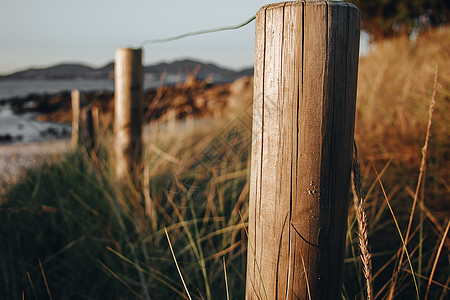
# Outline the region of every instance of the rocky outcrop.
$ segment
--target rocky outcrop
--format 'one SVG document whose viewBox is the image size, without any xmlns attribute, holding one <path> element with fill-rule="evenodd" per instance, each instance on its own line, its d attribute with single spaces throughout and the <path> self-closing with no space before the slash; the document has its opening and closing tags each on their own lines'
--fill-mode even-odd
<svg viewBox="0 0 450 300">
<path fill-rule="evenodd" d="M 169 112 L 179 119 L 183 119 L 187 116 L 200 117 L 215 116 L 232 112 L 242 107 L 246 107 L 251 104 L 253 92 L 253 78 L 245 76 L 231 83 L 221 84 L 211 84 L 206 81 L 197 80 L 191 73 L 186 79 L 184 83 L 172 86 L 162 86 L 145 92 L 143 104 L 143 114 L 146 121 L 153 121 L 167 118 L 166 114 Z M 38 95 L 34 94 L 21 98 L 15 98 L 7 100 L 10 104 L 15 114 L 20 114 L 29 112 L 36 113 L 38 121 L 48 121 L 62 123 L 70 123 L 72 118 L 71 111 L 71 96 L 69 91 L 52 95 Z M 84 104 L 99 107 L 101 114 L 101 123 L 106 124 L 112 123 L 114 104 L 114 93 L 106 91 L 84 93 L 86 100 Z"/>
</svg>

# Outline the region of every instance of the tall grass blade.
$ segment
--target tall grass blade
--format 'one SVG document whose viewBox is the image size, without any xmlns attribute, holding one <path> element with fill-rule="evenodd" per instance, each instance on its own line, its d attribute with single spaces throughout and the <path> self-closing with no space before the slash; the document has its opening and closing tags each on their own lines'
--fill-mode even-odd
<svg viewBox="0 0 450 300">
<path fill-rule="evenodd" d="M 139 268 L 144 272 L 146 272 L 148 275 L 157 280 L 179 295 L 185 299 L 187 299 L 187 297 L 175 287 L 167 281 L 173 281 L 171 282 L 175 283 L 172 279 L 159 271 L 157 269 L 149 267 L 149 270 L 145 270 L 145 269 L 139 266 L 138 266 L 132 261 L 118 252 L 113 249 L 109 247 L 107 247 L 108 250 L 119 257 L 120 258 L 134 267 Z M 115 274 L 110 270 L 101 262 L 100 262 L 112 275 L 118 279 L 123 283 L 123 281 Z"/>
<path fill-rule="evenodd" d="M 139 277 L 140 284 L 147 300 L 151 299 L 146 285 L 144 275 L 141 268 L 140 269 L 139 263 L 135 249 L 132 244 L 129 237 L 124 221 L 123 217 L 124 211 L 124 206 L 120 207 L 118 203 L 113 199 L 111 195 L 106 195 L 112 205 L 112 208 L 117 218 L 119 225 L 124 233 L 124 237 L 128 245 L 130 245 L 130 249 L 132 256 L 135 260 L 136 269 Z M 117 190 L 116 193 L 117 195 L 121 195 Z M 121 200 L 119 197 L 119 201 Z"/>
<path fill-rule="evenodd" d="M 50 300 L 54 299 L 52 298 L 50 290 L 48 284 L 45 274 L 40 258 L 39 260 L 39 264 L 40 268 L 44 281 L 46 289 L 47 292 Z"/>
<path fill-rule="evenodd" d="M 197 292 L 198 292 L 202 300 L 205 300 L 200 290 L 197 288 Z"/>
<path fill-rule="evenodd" d="M 450 224 L 450 220 L 447 224 L 447 226 L 441 241 L 440 245 L 436 254 L 436 256 L 431 273 L 428 283 L 427 289 L 425 297 L 425 300 L 427 299 L 428 295 L 431 285 L 432 281 L 436 268 L 441 252 L 442 249 L 449 230 Z"/>
<path fill-rule="evenodd" d="M 174 253 L 170 239 L 166 228 L 163 229 L 165 229 L 165 233 L 168 241 L 171 252 L 177 269 L 182 282 L 185 290 L 190 300 L 192 300 L 192 299 L 188 290 L 185 282 L 180 269 Z"/>
<path fill-rule="evenodd" d="M 209 285 L 208 278 L 203 250 L 200 242 L 198 242 L 199 238 L 200 238 L 200 234 L 197 223 L 193 223 L 194 227 L 195 234 L 197 237 L 197 242 L 192 241 L 194 244 L 192 246 L 197 248 L 198 249 L 199 257 L 199 262 L 202 272 L 204 282 L 205 286 L 207 299 L 210 300 L 211 298 L 210 288 Z M 196 214 L 193 205 L 190 205 L 192 215 L 195 220 L 196 218 Z"/>
<path fill-rule="evenodd" d="M 31 279 L 29 272 L 27 272 L 27 277 L 31 285 L 34 296 L 36 300 L 38 299 L 34 286 L 34 285 Z"/>
<path fill-rule="evenodd" d="M 416 291 L 416 295 L 417 299 L 420 299 L 418 287 L 414 271 L 410 257 L 407 249 L 405 240 L 402 235 L 397 219 L 391 206 L 385 190 L 383 185 L 379 177 L 379 173 L 375 170 L 376 175 L 377 175 L 380 186 L 389 209 L 391 213 L 396 226 L 396 228 L 402 243 L 404 253 L 406 254 L 414 284 Z M 388 299 L 392 299 L 393 295 L 393 291 L 391 290 L 390 298 Z M 394 277 L 393 280 L 395 280 Z"/>
<path fill-rule="evenodd" d="M 450 281 L 450 276 L 449 276 L 444 287 L 443 286 L 443 290 L 440 298 L 439 298 L 440 300 L 444 300 L 445 295 L 446 295 L 449 289 Z"/>
<path fill-rule="evenodd" d="M 426 162 L 428 146 L 431 128 L 433 116 L 435 105 L 435 99 L 437 88 L 438 71 L 438 67 L 436 65 L 435 72 L 434 83 L 433 87 L 433 91 L 429 108 L 429 119 L 428 119 L 426 135 L 424 145 L 422 149 L 422 159 L 421 161 L 419 175 L 415 193 L 414 198 L 413 204 L 411 210 L 409 221 L 406 233 L 405 238 L 406 243 L 408 243 L 411 228 L 415 210 L 417 203 L 419 193 L 422 182 L 423 177 L 426 167 Z M 397 269 L 397 271 L 393 276 L 397 276 L 402 264 L 404 255 L 404 251 L 402 251 L 401 254 Z M 396 280 L 393 280 L 390 293 L 392 299 L 393 293 L 395 288 Z"/>
<path fill-rule="evenodd" d="M 225 257 L 223 257 L 223 262 L 224 272 L 225 280 L 226 290 L 227 296 L 227 300 L 230 300 L 229 291 L 228 285 L 227 274 L 226 268 Z"/>
<path fill-rule="evenodd" d="M 100 265 L 109 273 L 120 282 L 138 298 L 142 298 L 141 295 L 140 295 L 134 291 L 134 289 L 130 286 L 117 274 L 103 263 L 102 261 L 98 260 L 97 260 Z"/>
<path fill-rule="evenodd" d="M 431 284 L 433 284 L 439 287 L 443 288 L 444 291 L 449 290 L 448 283 L 447 284 L 443 284 L 434 280 L 431 280 Z M 430 279 L 431 278 L 420 274 L 416 272 L 415 275 L 418 278 L 425 279 L 423 280 L 429 281 Z M 408 269 L 403 268 L 404 271 L 410 273 L 412 272 Z"/>
</svg>

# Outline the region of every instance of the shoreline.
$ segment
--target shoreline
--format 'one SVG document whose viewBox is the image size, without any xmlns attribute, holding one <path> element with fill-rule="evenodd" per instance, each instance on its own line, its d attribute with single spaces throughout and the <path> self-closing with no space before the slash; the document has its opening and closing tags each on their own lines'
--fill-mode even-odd
<svg viewBox="0 0 450 300">
<path fill-rule="evenodd" d="M 17 183 L 24 170 L 34 167 L 44 159 L 70 151 L 71 121 L 70 93 L 66 92 L 54 95 L 31 95 L 13 102 L 4 102 L 0 107 L 0 196 L 4 186 Z M 174 86 L 162 86 L 156 89 L 145 91 L 142 107 L 152 108 L 145 121 L 147 125 L 152 122 L 159 121 L 167 124 L 187 119 L 212 118 L 229 114 L 234 114 L 240 106 L 251 102 L 253 91 L 253 77 L 242 77 L 231 83 L 212 85 L 192 78 L 184 83 Z M 100 122 L 105 128 L 112 124 L 113 114 L 113 93 L 104 91 L 84 93 L 89 104 L 99 107 L 102 112 Z"/>
<path fill-rule="evenodd" d="M 0 106 L 0 146 L 7 145 L 32 143 L 35 142 L 51 141 L 51 140 L 70 137 L 71 133 L 71 124 L 63 123 L 59 123 L 39 120 L 40 112 L 33 112 L 15 113 L 12 105 L 8 103 Z"/>
<path fill-rule="evenodd" d="M 23 143 L 4 144 L 0 145 L 0 203 L 2 202 L 1 197 L 5 192 L 7 187 L 16 184 L 23 179 L 26 171 L 37 167 L 44 162 L 51 160 L 62 154 L 67 153 L 71 150 L 70 139 L 58 139 L 60 140 Z"/>
</svg>

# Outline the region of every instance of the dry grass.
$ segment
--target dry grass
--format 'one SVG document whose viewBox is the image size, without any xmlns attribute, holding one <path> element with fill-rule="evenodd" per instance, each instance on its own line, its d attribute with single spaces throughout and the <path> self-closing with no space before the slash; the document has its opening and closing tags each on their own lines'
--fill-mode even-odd
<svg viewBox="0 0 450 300">
<path fill-rule="evenodd" d="M 93 162 L 82 150 L 54 164 L 47 165 L 39 172 L 29 172 L 27 180 L 9 191 L 10 203 L 0 208 L 3 225 L 0 229 L 0 268 L 3 276 L 0 282 L 0 294 L 5 298 L 24 297 L 69 299 L 76 296 L 81 299 L 125 299 L 129 298 L 192 299 L 244 298 L 246 254 L 252 247 L 247 248 L 246 229 L 248 190 L 248 157 L 249 125 L 246 120 L 238 126 L 245 129 L 237 140 L 233 120 L 220 124 L 214 119 L 180 135 L 168 134 L 169 128 L 154 126 L 146 141 L 145 164 L 142 168 L 144 184 L 142 193 L 132 189 L 123 196 L 114 184 L 107 161 Z M 358 95 L 356 141 L 361 168 L 355 170 L 355 197 L 348 221 L 346 261 L 342 297 L 346 299 L 447 299 L 449 287 L 449 212 L 450 52 L 450 30 L 446 28 L 421 36 L 415 44 L 404 38 L 381 43 L 369 56 L 361 59 Z M 432 120 L 428 112 L 433 90 L 436 104 Z M 143 208 L 137 213 L 128 200 L 141 201 Z M 433 87 L 437 65 L 437 84 Z M 426 139 L 426 150 L 420 151 Z M 88 273 L 96 278 L 85 278 Z"/>
<path fill-rule="evenodd" d="M 367 192 L 364 198 L 367 216 L 367 228 L 370 252 L 372 256 L 372 278 L 367 286 L 373 285 L 374 299 L 415 299 L 430 298 L 430 290 L 436 299 L 448 297 L 449 256 L 450 244 L 447 228 L 450 212 L 448 197 L 450 172 L 449 154 L 450 144 L 450 28 L 446 27 L 427 33 L 414 42 L 405 37 L 386 41 L 376 45 L 369 55 L 361 59 L 358 85 L 357 120 L 355 139 L 360 150 L 359 157 L 362 164 L 363 184 Z M 355 222 L 348 223 L 351 231 L 358 224 L 359 232 L 363 231 L 361 196 L 355 199 Z M 350 230 L 349 251 L 350 256 L 355 257 L 354 243 L 365 239 L 364 234 L 354 235 Z M 362 258 L 362 265 L 356 264 L 356 269 L 363 269 L 363 276 L 357 276 L 360 288 L 367 277 L 367 264 Z M 439 269 L 439 280 L 435 275 L 435 269 Z"/>
<path fill-rule="evenodd" d="M 360 253 L 361 261 L 363 265 L 362 269 L 365 281 L 366 290 L 366 294 L 367 300 L 371 300 L 373 297 L 372 287 L 371 256 L 369 249 L 368 232 L 367 227 L 368 223 L 367 216 L 365 211 L 364 202 L 364 195 L 362 183 L 362 176 L 360 168 L 356 145 L 354 151 L 353 171 L 352 175 L 353 184 L 352 188 L 355 213 L 356 218 L 358 225 L 358 232 Z"/>
<path fill-rule="evenodd" d="M 420 146 L 423 142 L 428 118 L 428 108 L 433 88 L 433 84 L 436 66 L 438 67 L 439 84 L 437 88 L 437 112 L 435 120 L 439 125 L 435 126 L 433 134 L 440 142 L 446 142 L 450 136 L 450 116 L 446 113 L 450 108 L 449 98 L 450 94 L 450 27 L 445 27 L 420 37 L 416 42 L 412 42 L 406 37 L 386 41 L 376 45 L 370 54 L 360 59 L 357 106 L 357 134 L 356 138 L 361 149 L 361 157 L 372 159 L 387 159 L 394 158 L 404 163 L 416 163 L 420 161 L 421 155 Z"/>
</svg>

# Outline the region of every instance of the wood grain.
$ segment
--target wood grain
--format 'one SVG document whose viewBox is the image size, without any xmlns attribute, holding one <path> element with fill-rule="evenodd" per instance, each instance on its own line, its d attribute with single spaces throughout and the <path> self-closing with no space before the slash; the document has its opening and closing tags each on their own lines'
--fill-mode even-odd
<svg viewBox="0 0 450 300">
<path fill-rule="evenodd" d="M 256 15 L 256 36 L 252 150 L 249 219 L 249 238 L 247 270 L 247 299 L 336 299 L 340 297 L 341 279 L 345 240 L 354 126 L 359 37 L 360 14 L 357 8 L 344 2 L 312 1 L 294 1 L 264 6 Z"/>
<path fill-rule="evenodd" d="M 142 141 L 142 115 L 143 79 L 142 56 L 142 49 L 121 48 L 117 50 L 115 60 L 115 83 L 114 114 L 114 139 L 115 171 L 117 180 L 120 182 L 133 180 L 135 168 L 140 164 Z"/>
<path fill-rule="evenodd" d="M 79 143 L 79 135 L 80 113 L 80 94 L 79 90 L 73 90 L 71 94 L 71 98 L 72 118 L 72 124 L 71 145 L 74 150 L 78 147 Z"/>
</svg>

